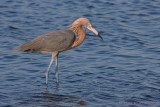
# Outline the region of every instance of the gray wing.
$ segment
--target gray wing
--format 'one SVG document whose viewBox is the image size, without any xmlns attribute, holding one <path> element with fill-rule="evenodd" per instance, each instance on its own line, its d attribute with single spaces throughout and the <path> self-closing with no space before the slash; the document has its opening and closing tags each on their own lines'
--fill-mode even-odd
<svg viewBox="0 0 160 107">
<path fill-rule="evenodd" d="M 55 30 L 57 31 L 50 32 L 40 36 L 30 41 L 15 48 L 13 49 L 20 49 L 21 51 L 34 52 L 45 53 L 49 53 L 57 51 L 63 51 L 70 47 L 73 43 L 75 39 L 76 36 L 75 36 L 74 32 L 73 32 L 69 30 Z"/>
</svg>

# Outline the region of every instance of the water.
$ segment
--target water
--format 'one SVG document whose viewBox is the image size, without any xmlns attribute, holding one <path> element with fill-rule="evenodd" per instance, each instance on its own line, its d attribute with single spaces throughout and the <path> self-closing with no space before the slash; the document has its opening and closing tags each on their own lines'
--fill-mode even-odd
<svg viewBox="0 0 160 107">
<path fill-rule="evenodd" d="M 0 3 L 0 81 L 0 106 L 5 107 L 75 107 L 79 106 L 94 107 L 144 107 L 142 106 L 160 107 L 160 36 L 160 0 L 90 0 L 86 1 L 82 0 L 77 1 L 69 0 L 60 0 L 56 1 L 50 0 L 36 0 L 32 1 L 12 0 L 1 0 Z M 96 36 L 88 30 L 86 39 L 82 45 L 69 51 L 59 54 L 59 67 L 60 81 L 59 86 L 56 85 L 54 73 L 52 71 L 49 76 L 49 85 L 48 90 L 45 90 L 45 70 L 47 69 L 51 56 L 50 54 L 27 53 L 14 50 L 11 49 L 42 34 L 58 29 L 66 29 L 73 21 L 80 17 L 85 17 L 91 20 L 91 22 L 104 39 L 104 41 L 102 41 Z M 52 69 L 54 71 L 54 65 Z"/>
</svg>

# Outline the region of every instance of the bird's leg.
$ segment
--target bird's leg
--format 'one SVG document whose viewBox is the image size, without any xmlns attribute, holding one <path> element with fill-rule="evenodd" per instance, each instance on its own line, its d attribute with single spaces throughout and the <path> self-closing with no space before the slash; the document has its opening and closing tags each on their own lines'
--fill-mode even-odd
<svg viewBox="0 0 160 107">
<path fill-rule="evenodd" d="M 54 57 L 52 56 L 49 66 L 47 69 L 46 74 L 46 84 L 48 84 L 48 79 L 49 71 L 51 67 L 54 60 Z"/>
<path fill-rule="evenodd" d="M 52 53 L 52 57 L 48 68 L 46 72 L 46 83 L 48 86 L 48 78 L 49 72 L 53 62 L 56 55 L 57 55 L 57 51 L 56 53 Z"/>
<path fill-rule="evenodd" d="M 57 84 L 59 79 L 58 70 L 58 53 L 55 57 L 56 63 L 55 74 L 57 82 Z"/>
</svg>

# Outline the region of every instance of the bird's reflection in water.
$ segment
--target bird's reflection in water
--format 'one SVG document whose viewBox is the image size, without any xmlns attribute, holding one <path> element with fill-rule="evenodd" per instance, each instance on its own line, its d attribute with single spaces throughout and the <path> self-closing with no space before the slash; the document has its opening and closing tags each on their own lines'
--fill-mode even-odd
<svg viewBox="0 0 160 107">
<path fill-rule="evenodd" d="M 65 107 L 72 106 L 70 107 L 74 106 L 73 107 L 77 106 L 75 107 L 80 106 L 84 106 L 86 105 L 84 101 L 82 100 L 81 99 L 81 98 L 75 96 L 69 95 L 55 94 L 58 93 L 59 89 L 58 91 L 59 87 L 59 84 L 57 83 L 54 88 L 56 90 L 52 91 L 54 92 L 52 93 L 48 91 L 48 86 L 46 89 L 44 93 L 39 93 L 36 95 L 32 96 L 32 102 L 36 101 L 36 102 L 40 103 L 37 105 L 49 107 L 51 106 L 55 107 L 53 106 L 58 107 L 56 106 L 60 107 L 59 106 Z"/>
<path fill-rule="evenodd" d="M 55 107 L 59 106 L 61 107 L 61 106 L 65 107 L 66 105 L 66 107 L 71 106 L 75 107 L 76 106 L 84 106 L 86 105 L 84 101 L 83 101 L 79 98 L 74 96 L 66 95 L 54 94 L 46 92 L 44 93 L 42 93 L 38 95 L 34 96 L 33 95 L 33 99 L 35 99 L 35 101 L 39 103 L 42 107 L 42 105 L 44 106 L 48 106 L 46 107 L 51 106 L 55 106 Z"/>
</svg>

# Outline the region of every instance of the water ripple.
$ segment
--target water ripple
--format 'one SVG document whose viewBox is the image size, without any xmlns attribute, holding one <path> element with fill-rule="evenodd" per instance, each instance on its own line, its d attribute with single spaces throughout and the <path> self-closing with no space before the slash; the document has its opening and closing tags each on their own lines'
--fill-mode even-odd
<svg viewBox="0 0 160 107">
<path fill-rule="evenodd" d="M 33 0 L 35 1 L 1 0 L 0 3 L 0 40 L 1 44 L 0 49 L 0 73 L 1 77 L 0 82 L 0 106 L 8 107 L 27 106 L 37 106 L 41 107 L 52 106 L 64 107 L 73 106 L 102 107 L 122 107 L 127 106 L 131 107 L 146 106 L 150 106 L 159 107 L 160 105 L 159 98 L 160 100 L 160 72 L 160 60 L 159 56 L 160 52 L 160 35 L 160 22 L 160 2 L 157 0 L 129 0 L 114 0 L 110 1 L 100 0 L 99 1 L 95 0 L 87 1 L 83 0 L 77 1 L 69 0 L 65 1 L 61 0 L 57 1 Z M 86 29 L 87 33 L 86 39 L 82 45 L 74 49 L 60 54 L 59 61 L 59 66 L 60 82 L 58 86 L 55 81 L 54 64 L 49 76 L 49 84 L 47 93 L 45 89 L 45 72 L 48 66 L 51 56 L 47 54 L 32 54 L 13 50 L 11 49 L 40 35 L 57 29 L 66 29 L 73 21 L 80 17 L 84 17 L 89 18 L 96 29 L 102 36 L 105 39 L 102 41 L 90 31 Z"/>
</svg>

